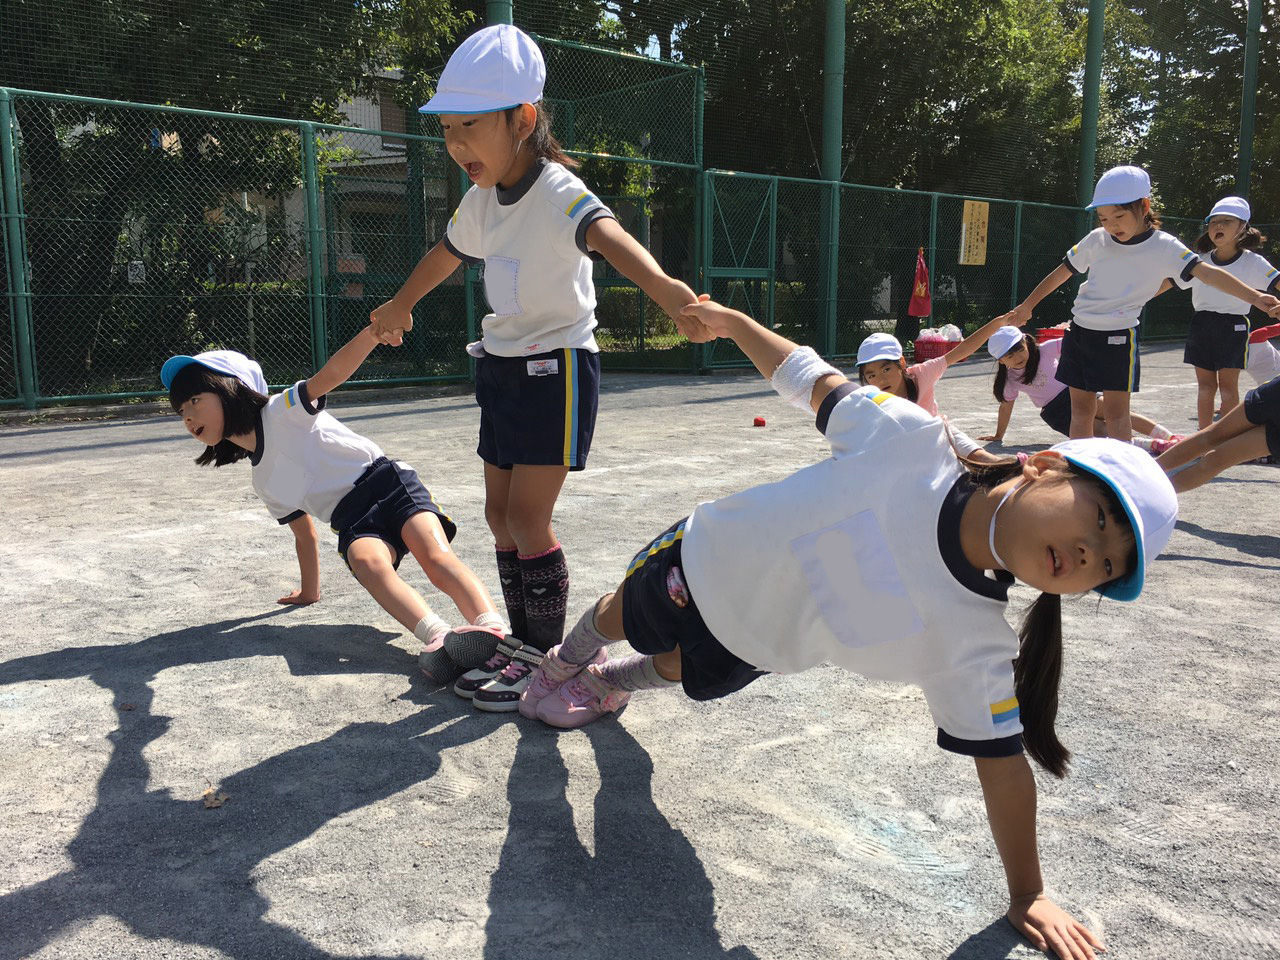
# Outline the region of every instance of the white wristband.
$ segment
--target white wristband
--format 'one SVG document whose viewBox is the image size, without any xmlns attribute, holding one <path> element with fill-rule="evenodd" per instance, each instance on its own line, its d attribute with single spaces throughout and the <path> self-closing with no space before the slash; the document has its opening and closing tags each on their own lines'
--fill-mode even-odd
<svg viewBox="0 0 1280 960">
<path fill-rule="evenodd" d="M 787 403 L 800 409 L 812 411 L 811 399 L 814 386 L 819 379 L 828 375 L 841 375 L 839 370 L 824 360 L 810 347 L 801 346 L 792 351 L 775 370 L 770 380 L 772 386 Z"/>
</svg>

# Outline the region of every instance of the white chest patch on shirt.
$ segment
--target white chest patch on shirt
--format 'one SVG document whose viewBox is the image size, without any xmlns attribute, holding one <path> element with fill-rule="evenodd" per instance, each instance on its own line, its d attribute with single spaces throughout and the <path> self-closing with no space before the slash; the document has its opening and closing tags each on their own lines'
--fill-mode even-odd
<svg viewBox="0 0 1280 960">
<path fill-rule="evenodd" d="M 840 522 L 791 541 L 790 548 L 798 561 L 823 620 L 842 646 L 856 648 L 896 641 L 920 632 L 924 625 L 907 591 L 878 521 L 873 511 L 863 511 Z"/>
<path fill-rule="evenodd" d="M 529 376 L 545 376 L 556 375 L 559 371 L 557 358 L 549 358 L 547 359 L 533 360 L 527 361 L 527 372 Z"/>
</svg>

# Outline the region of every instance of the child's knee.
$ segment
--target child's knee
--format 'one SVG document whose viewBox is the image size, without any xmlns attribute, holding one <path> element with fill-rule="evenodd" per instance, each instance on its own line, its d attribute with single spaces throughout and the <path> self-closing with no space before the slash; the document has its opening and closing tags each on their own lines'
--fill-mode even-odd
<svg viewBox="0 0 1280 960">
<path fill-rule="evenodd" d="M 356 541 L 347 551 L 346 562 L 352 574 L 361 582 L 384 576 L 394 569 L 388 550 L 383 542 L 368 538 Z"/>
</svg>

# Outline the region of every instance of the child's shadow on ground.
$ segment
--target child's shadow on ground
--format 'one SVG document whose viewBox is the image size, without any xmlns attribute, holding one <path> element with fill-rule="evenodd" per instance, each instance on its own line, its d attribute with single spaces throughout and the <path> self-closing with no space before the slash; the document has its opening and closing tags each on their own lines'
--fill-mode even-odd
<svg viewBox="0 0 1280 960">
<path fill-rule="evenodd" d="M 985 928 L 969 937 L 948 956 L 947 960 L 995 960 L 1018 954 L 1038 957 L 1044 955 L 1039 951 L 1035 950 L 1025 938 L 1018 933 L 1005 917 L 999 917 Z"/>
<path fill-rule="evenodd" d="M 582 736 L 531 726 L 523 728 L 507 786 L 512 818 L 490 892 L 485 957 L 489 960 L 573 960 L 606 956 L 637 960 L 665 960 L 677 956 L 730 960 L 754 960 L 756 954 L 744 946 L 726 950 L 716 929 L 713 889 L 698 855 L 682 832 L 672 827 L 653 801 L 653 761 L 622 724 L 608 720 L 585 728 L 599 769 L 600 785 L 594 805 L 594 855 L 580 842 L 567 796 L 568 772 L 557 745 L 557 736 Z"/>
</svg>

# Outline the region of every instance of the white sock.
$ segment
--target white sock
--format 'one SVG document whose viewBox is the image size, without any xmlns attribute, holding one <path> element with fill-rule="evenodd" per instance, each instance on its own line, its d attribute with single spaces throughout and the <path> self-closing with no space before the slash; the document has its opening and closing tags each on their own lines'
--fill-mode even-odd
<svg viewBox="0 0 1280 960">
<path fill-rule="evenodd" d="M 1172 432 L 1162 425 L 1158 423 L 1154 425 L 1150 435 L 1152 439 L 1167 440 L 1173 436 Z"/>
<path fill-rule="evenodd" d="M 1139 435 L 1133 436 L 1131 440 L 1132 444 L 1148 452 L 1152 451 L 1152 443 L 1155 438 L 1153 433 L 1153 437 L 1147 437 Z"/>
<path fill-rule="evenodd" d="M 449 625 L 433 611 L 429 611 L 427 615 L 420 620 L 413 630 L 414 635 L 428 646 L 441 640 L 450 629 Z"/>
<path fill-rule="evenodd" d="M 509 634 L 510 630 L 500 614 L 492 611 L 488 611 L 479 615 L 472 621 L 473 625 L 495 629 L 499 630 L 505 634 Z"/>
</svg>

